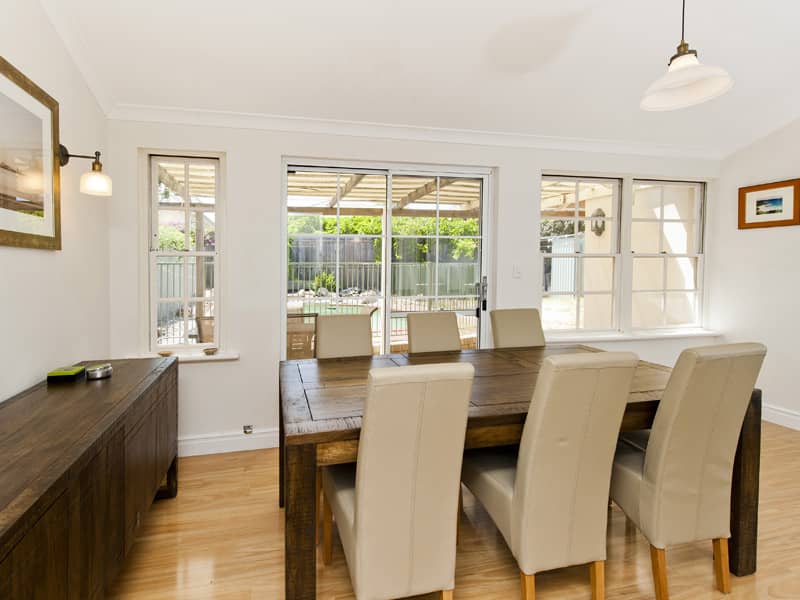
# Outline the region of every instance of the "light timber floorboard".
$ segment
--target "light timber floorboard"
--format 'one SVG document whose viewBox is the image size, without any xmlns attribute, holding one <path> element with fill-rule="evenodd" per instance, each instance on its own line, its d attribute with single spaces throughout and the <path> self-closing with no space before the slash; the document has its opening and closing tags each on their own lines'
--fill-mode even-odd
<svg viewBox="0 0 800 600">
<path fill-rule="evenodd" d="M 111 593 L 112 600 L 281 600 L 283 596 L 283 511 L 278 508 L 278 449 L 180 459 L 181 485 L 177 499 L 156 502 L 146 517 L 134 547 Z M 758 574 L 743 578 L 731 577 L 731 595 L 716 591 L 711 541 L 669 548 L 666 555 L 670 599 L 677 600 L 735 599 L 800 600 L 800 432 L 765 423 L 763 434 Z M 466 491 L 457 557 L 454 600 L 494 600 L 520 598 L 519 571 L 501 536 L 484 511 Z M 625 600 L 654 598 L 648 542 L 633 528 L 626 528 L 625 516 L 615 507 L 609 518 L 606 576 L 607 598 Z M 589 572 L 585 565 L 536 575 L 536 599 L 587 600 L 591 597 Z M 338 535 L 334 534 L 333 563 L 325 568 L 318 556 L 318 598 L 326 600 L 353 600 L 350 582 Z"/>
</svg>

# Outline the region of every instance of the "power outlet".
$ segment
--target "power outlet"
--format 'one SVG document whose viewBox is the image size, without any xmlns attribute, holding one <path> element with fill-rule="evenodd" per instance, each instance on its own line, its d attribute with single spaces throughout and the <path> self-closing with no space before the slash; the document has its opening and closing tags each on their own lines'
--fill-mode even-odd
<svg viewBox="0 0 800 600">
<path fill-rule="evenodd" d="M 243 432 L 245 435 L 249 435 L 253 433 L 253 426 L 251 425 L 243 425 Z"/>
</svg>

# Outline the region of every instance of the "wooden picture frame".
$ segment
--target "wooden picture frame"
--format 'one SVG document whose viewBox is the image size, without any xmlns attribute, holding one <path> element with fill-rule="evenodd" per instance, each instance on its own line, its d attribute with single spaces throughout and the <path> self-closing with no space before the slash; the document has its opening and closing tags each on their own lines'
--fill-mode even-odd
<svg viewBox="0 0 800 600">
<path fill-rule="evenodd" d="M 746 229 L 800 225 L 800 178 L 739 188 L 738 221 L 738 229 Z"/>
<path fill-rule="evenodd" d="M 0 245 L 50 250 L 61 250 L 59 130 L 59 103 L 0 55 Z"/>
</svg>

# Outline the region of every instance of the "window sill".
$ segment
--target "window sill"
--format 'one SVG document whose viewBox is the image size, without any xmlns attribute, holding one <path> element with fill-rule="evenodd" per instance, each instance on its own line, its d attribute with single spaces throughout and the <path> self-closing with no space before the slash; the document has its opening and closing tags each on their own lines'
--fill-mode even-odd
<svg viewBox="0 0 800 600">
<path fill-rule="evenodd" d="M 192 363 L 221 362 L 238 361 L 240 357 L 239 353 L 230 351 L 224 352 L 219 352 L 213 355 L 206 355 L 201 352 L 181 352 L 177 351 L 170 355 L 178 358 L 179 363 Z M 128 358 L 156 358 L 161 356 L 156 353 L 146 353 L 139 355 Z"/>
<path fill-rule="evenodd" d="M 657 340 L 674 339 L 705 338 L 718 337 L 722 335 L 720 332 L 699 328 L 689 329 L 671 329 L 630 332 L 623 333 L 619 332 L 593 333 L 587 332 L 549 333 L 545 332 L 546 342 L 554 344 L 561 343 L 578 343 Z"/>
</svg>

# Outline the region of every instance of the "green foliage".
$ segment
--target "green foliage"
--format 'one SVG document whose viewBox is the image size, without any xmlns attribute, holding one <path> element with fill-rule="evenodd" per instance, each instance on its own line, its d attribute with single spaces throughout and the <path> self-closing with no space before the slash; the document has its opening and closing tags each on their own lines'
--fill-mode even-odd
<svg viewBox="0 0 800 600">
<path fill-rule="evenodd" d="M 396 238 L 392 241 L 394 259 L 410 261 L 409 254 L 414 254 L 413 262 L 425 262 L 433 257 L 429 257 L 429 238 L 436 236 L 436 217 L 393 217 L 392 234 L 398 236 L 412 236 L 417 238 L 413 252 L 409 247 L 409 242 L 400 243 Z M 288 234 L 337 234 L 336 218 L 316 215 L 289 215 Z M 383 231 L 382 217 L 376 216 L 341 216 L 339 220 L 339 233 L 343 235 L 381 235 Z M 440 248 L 442 262 L 450 262 L 475 259 L 479 240 L 473 239 L 452 240 L 445 248 Z M 478 219 L 441 218 L 439 222 L 439 236 L 476 236 L 480 235 Z M 374 239 L 376 263 L 381 257 L 381 239 Z"/>
<path fill-rule="evenodd" d="M 322 287 L 330 291 L 336 291 L 336 283 L 334 275 L 331 272 L 323 271 L 318 274 L 315 277 L 312 284 L 312 289 L 317 290 Z"/>
<path fill-rule="evenodd" d="M 575 233 L 574 221 L 554 220 L 542 220 L 540 227 L 541 237 L 545 238 L 566 235 L 571 235 Z"/>
<path fill-rule="evenodd" d="M 184 231 L 173 225 L 159 225 L 159 249 L 162 250 L 181 251 L 186 250 L 185 234 Z"/>
<path fill-rule="evenodd" d="M 184 230 L 176 224 L 171 224 L 167 225 L 159 225 L 159 249 L 167 251 L 183 251 L 187 249 Z M 215 247 L 215 229 L 206 229 L 204 233 L 203 240 L 204 247 L 212 249 Z M 195 249 L 196 237 L 194 229 L 190 233 L 190 239 L 191 249 Z"/>
</svg>

